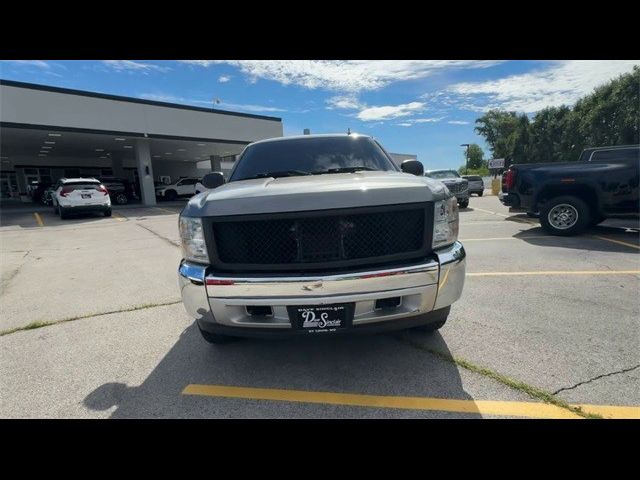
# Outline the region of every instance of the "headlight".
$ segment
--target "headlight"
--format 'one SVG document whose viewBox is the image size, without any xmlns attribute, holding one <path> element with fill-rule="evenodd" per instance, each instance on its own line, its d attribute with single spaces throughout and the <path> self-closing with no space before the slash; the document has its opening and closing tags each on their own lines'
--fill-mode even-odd
<svg viewBox="0 0 640 480">
<path fill-rule="evenodd" d="M 179 226 L 182 252 L 185 259 L 207 264 L 209 261 L 201 218 L 180 217 L 179 222 Z"/>
<path fill-rule="evenodd" d="M 459 227 L 458 208 L 456 196 L 452 196 L 445 200 L 441 201 L 435 202 L 434 221 L 432 247 L 434 249 L 449 245 L 453 243 L 457 240 Z"/>
</svg>

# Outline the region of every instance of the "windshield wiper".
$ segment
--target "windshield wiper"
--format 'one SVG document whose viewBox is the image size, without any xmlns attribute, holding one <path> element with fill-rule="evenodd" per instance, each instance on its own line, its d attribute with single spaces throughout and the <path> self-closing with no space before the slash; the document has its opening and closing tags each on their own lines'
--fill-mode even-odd
<svg viewBox="0 0 640 480">
<path fill-rule="evenodd" d="M 376 169 L 371 167 L 363 166 L 354 166 L 352 167 L 344 167 L 330 168 L 326 170 L 320 171 L 315 171 L 311 173 L 316 174 L 321 174 L 342 173 L 351 173 L 364 170 L 369 171 L 375 171 Z"/>
<path fill-rule="evenodd" d="M 259 173 L 251 177 L 243 178 L 243 180 L 262 178 L 275 178 L 286 177 L 308 175 L 312 175 L 309 172 L 300 170 L 285 170 L 281 171 L 277 171 L 265 172 Z"/>
</svg>

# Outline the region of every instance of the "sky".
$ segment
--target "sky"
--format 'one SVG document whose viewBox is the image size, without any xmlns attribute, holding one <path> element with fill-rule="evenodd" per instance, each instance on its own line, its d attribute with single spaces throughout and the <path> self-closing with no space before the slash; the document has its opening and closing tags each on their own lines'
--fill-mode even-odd
<svg viewBox="0 0 640 480">
<path fill-rule="evenodd" d="M 312 133 L 337 133 L 351 131 L 375 136 L 390 152 L 417 155 L 427 169 L 456 168 L 464 163 L 464 149 L 460 144 L 477 143 L 485 150 L 485 158 L 492 158 L 483 138 L 474 133 L 474 121 L 490 108 L 499 108 L 532 114 L 548 106 L 571 105 L 598 86 L 640 65 L 640 61 L 608 61 L 574 60 L 567 61 L 393 60 L 334 61 L 330 60 L 262 60 L 244 61 L 188 60 L 184 61 L 122 60 L 90 61 L 68 60 L 0 60 L 0 78 L 103 93 L 206 107 L 242 112 L 281 117 L 285 135 L 299 135 L 308 127 Z"/>
</svg>

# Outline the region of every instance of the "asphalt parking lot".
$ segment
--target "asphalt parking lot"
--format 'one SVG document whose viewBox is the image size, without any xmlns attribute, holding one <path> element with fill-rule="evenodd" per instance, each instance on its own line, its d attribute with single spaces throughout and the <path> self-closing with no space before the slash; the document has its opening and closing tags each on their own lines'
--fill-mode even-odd
<svg viewBox="0 0 640 480">
<path fill-rule="evenodd" d="M 244 340 L 214 347 L 204 342 L 180 302 L 176 274 L 180 253 L 177 226 L 178 206 L 164 205 L 114 210 L 113 217 L 82 217 L 62 221 L 49 211 L 0 213 L 1 280 L 0 305 L 0 417 L 12 417 L 329 418 L 581 418 L 566 406 L 581 406 L 583 413 L 609 418 L 640 418 L 640 232 L 637 220 L 609 220 L 580 237 L 562 238 L 545 235 L 535 220 L 509 212 L 495 196 L 473 197 L 468 208 L 461 212 L 460 238 L 468 252 L 467 275 L 463 297 L 454 305 L 447 324 L 436 334 L 401 332 L 368 336 L 270 341 Z"/>
</svg>

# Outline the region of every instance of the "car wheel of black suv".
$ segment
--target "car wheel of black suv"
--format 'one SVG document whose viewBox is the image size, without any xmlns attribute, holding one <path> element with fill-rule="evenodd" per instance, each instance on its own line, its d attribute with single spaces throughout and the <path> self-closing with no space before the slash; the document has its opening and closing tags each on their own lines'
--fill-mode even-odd
<svg viewBox="0 0 640 480">
<path fill-rule="evenodd" d="M 128 203 L 128 199 L 125 193 L 118 193 L 115 197 L 115 202 L 120 205 L 123 205 Z"/>
<path fill-rule="evenodd" d="M 469 204 L 469 200 L 467 200 L 465 201 L 459 202 L 459 207 L 462 208 L 467 208 Z"/>
<path fill-rule="evenodd" d="M 595 214 L 590 218 L 589 226 L 595 226 L 601 223 L 605 220 L 606 220 L 606 217 L 601 215 Z"/>
<path fill-rule="evenodd" d="M 590 218 L 590 214 L 588 205 L 578 197 L 570 196 L 559 196 L 549 200 L 540 208 L 540 222 L 544 230 L 551 234 L 561 236 L 567 236 L 576 235 L 582 233 L 589 224 Z"/>
<path fill-rule="evenodd" d="M 483 191 L 479 191 L 481 192 L 478 192 L 478 196 L 481 197 L 483 196 Z"/>
<path fill-rule="evenodd" d="M 232 342 L 238 339 L 237 338 L 232 336 L 216 334 L 203 330 L 198 327 L 201 334 L 205 341 L 211 344 L 224 344 Z"/>
</svg>

